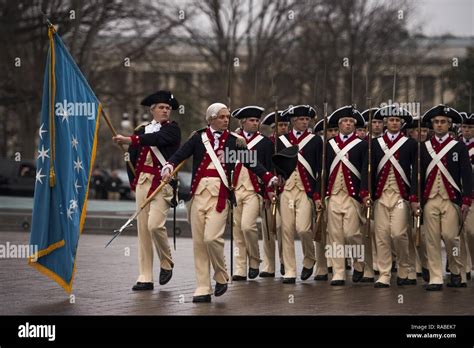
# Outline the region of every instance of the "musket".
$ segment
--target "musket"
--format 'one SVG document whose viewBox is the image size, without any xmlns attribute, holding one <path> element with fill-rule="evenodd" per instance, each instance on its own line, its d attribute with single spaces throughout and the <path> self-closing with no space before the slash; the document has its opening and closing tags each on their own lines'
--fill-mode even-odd
<svg viewBox="0 0 474 348">
<path fill-rule="evenodd" d="M 176 215 L 177 207 L 178 203 L 176 199 L 179 185 L 179 180 L 176 180 L 176 184 L 177 185 L 173 186 L 173 197 L 172 201 L 173 209 L 173 243 L 174 249 L 176 252 Z"/>
<path fill-rule="evenodd" d="M 234 190 L 235 190 L 233 182 L 234 178 L 234 170 L 231 170 L 230 175 L 229 199 L 230 207 L 229 211 L 230 223 L 229 221 L 230 227 L 230 266 L 231 280 L 233 276 L 233 226 L 234 222 L 233 215 L 233 208 L 236 202 L 235 201 L 235 194 Z"/>
<path fill-rule="evenodd" d="M 234 179 L 234 170 L 231 170 L 230 174 L 229 189 L 229 203 L 230 207 L 229 211 L 230 237 L 230 264 L 231 282 L 233 275 L 233 258 L 234 254 L 233 249 L 233 226 L 234 222 L 233 215 L 233 209 L 235 202 L 235 195 L 233 183 Z M 232 60 L 229 56 L 228 73 L 228 80 L 227 93 L 228 105 L 229 111 L 231 111 L 232 95 L 232 75 L 233 69 Z"/>
<path fill-rule="evenodd" d="M 469 114 L 472 114 L 472 86 L 470 82 L 469 83 Z M 461 211 L 461 224 L 460 226 L 458 235 L 461 235 L 462 231 L 463 233 L 465 223 L 465 219 Z M 462 119 L 461 128 L 463 125 L 464 119 L 463 121 Z"/>
<path fill-rule="evenodd" d="M 325 92 L 323 104 L 324 109 L 323 120 L 323 134 L 322 155 L 322 159 L 320 179 L 320 197 L 321 203 L 316 209 L 316 227 L 314 237 L 314 241 L 321 242 L 322 238 L 322 235 L 326 229 L 324 216 L 325 208 L 325 195 L 326 163 L 327 141 L 327 119 L 328 115 L 327 98 L 327 69 L 325 63 L 324 74 L 324 90 Z"/>
<path fill-rule="evenodd" d="M 415 241 L 415 246 L 420 248 L 421 240 L 421 230 L 422 220 L 421 197 L 421 125 L 422 119 L 421 114 L 423 99 L 424 87 L 423 83 L 423 79 L 421 79 L 420 107 L 420 111 L 417 130 L 418 132 L 417 136 L 418 140 L 417 149 L 417 199 L 419 203 L 419 206 L 414 214 L 414 222 L 416 230 Z"/>
<path fill-rule="evenodd" d="M 117 238 L 126 228 L 133 226 L 132 223 L 143 210 L 153 199 L 168 183 L 168 181 L 162 180 L 160 184 L 145 201 L 141 204 L 139 209 L 135 211 L 135 212 L 120 229 L 114 231 L 113 237 L 111 239 L 106 245 L 105 247 L 111 244 L 113 240 Z M 171 178 L 181 169 L 185 162 L 183 161 L 171 172 L 170 177 Z"/>
<path fill-rule="evenodd" d="M 366 97 L 368 104 L 369 111 L 368 114 L 368 123 L 367 128 L 368 132 L 367 136 L 368 140 L 368 162 L 367 173 L 368 179 L 368 201 L 366 211 L 366 235 L 370 244 L 371 240 L 371 227 L 372 205 L 372 200 L 373 196 L 372 187 L 372 121 L 371 98 L 369 90 L 369 64 L 367 61 L 366 70 Z"/>
<path fill-rule="evenodd" d="M 278 140 L 279 136 L 278 131 L 278 124 L 279 120 L 278 109 L 277 88 L 274 80 L 274 76 L 272 71 L 272 88 L 274 95 L 273 94 L 274 102 L 274 116 L 275 128 L 274 135 L 275 139 L 274 144 L 274 154 L 278 154 Z M 277 183 L 274 186 L 274 195 L 271 201 L 271 207 L 272 221 L 273 233 L 277 236 L 277 222 L 278 200 L 278 193 L 279 191 Z M 274 175 L 276 176 L 278 175 L 276 170 L 274 167 Z M 273 65 L 272 68 L 273 71 Z"/>
</svg>

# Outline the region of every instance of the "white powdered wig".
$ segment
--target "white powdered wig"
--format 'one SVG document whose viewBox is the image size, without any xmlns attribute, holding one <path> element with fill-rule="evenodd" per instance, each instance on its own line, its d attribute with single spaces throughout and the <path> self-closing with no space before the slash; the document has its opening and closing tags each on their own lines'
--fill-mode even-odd
<svg viewBox="0 0 474 348">
<path fill-rule="evenodd" d="M 219 111 L 225 108 L 226 110 L 227 108 L 227 106 L 225 104 L 221 103 L 212 103 L 208 108 L 206 112 L 206 121 L 209 123 L 211 119 L 212 119 L 216 118 Z"/>
</svg>

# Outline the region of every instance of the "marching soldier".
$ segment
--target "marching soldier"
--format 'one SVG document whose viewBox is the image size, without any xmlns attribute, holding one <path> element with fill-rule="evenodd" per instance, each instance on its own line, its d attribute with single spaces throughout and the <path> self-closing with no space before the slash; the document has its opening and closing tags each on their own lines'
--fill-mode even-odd
<svg viewBox="0 0 474 348">
<path fill-rule="evenodd" d="M 283 256 L 285 271 L 283 283 L 288 284 L 294 284 L 296 280 L 296 262 L 294 240 L 295 231 L 299 235 L 302 245 L 304 258 L 301 279 L 306 280 L 312 275 L 314 265 L 316 261 L 312 230 L 313 214 L 315 207 L 313 201 L 319 201 L 319 176 L 321 165 L 322 140 L 320 136 L 316 136 L 308 130 L 310 120 L 316 116 L 316 111 L 310 105 L 300 105 L 291 107 L 283 112 L 282 117 L 290 117 L 293 128 L 289 134 L 279 136 L 278 145 L 279 149 L 288 148 L 295 145 L 299 147 L 298 163 L 296 168 L 284 184 L 283 191 L 280 197 L 280 206 Z"/>
<path fill-rule="evenodd" d="M 364 126 L 364 120 L 359 112 L 351 106 L 345 106 L 333 112 L 329 118 L 329 124 L 339 126 L 339 135 L 329 141 L 327 149 L 327 192 L 328 200 L 327 204 L 329 247 L 331 254 L 333 273 L 331 285 L 336 286 L 345 285 L 345 252 L 341 256 L 340 249 L 344 250 L 344 245 L 349 244 L 357 250 L 362 250 L 363 237 L 360 227 L 363 219 L 361 209 L 360 196 L 364 197 L 368 196 L 367 185 L 367 142 L 357 137 L 354 128 Z M 364 255 L 354 255 L 354 261 L 353 282 L 360 282 L 364 274 Z"/>
<path fill-rule="evenodd" d="M 327 232 L 327 228 L 321 235 L 321 240 L 315 242 L 316 263 L 316 267 L 314 280 L 319 281 L 327 281 L 329 272 L 332 267 L 330 259 L 326 258 Z M 337 136 L 339 129 L 337 125 L 326 123 L 327 133 L 327 141 Z M 319 120 L 313 129 L 313 134 L 320 134 L 323 140 L 323 123 L 324 119 Z M 327 210 L 328 209 L 324 210 L 324 214 L 323 218 L 325 222 L 325 226 L 327 227 Z"/>
<path fill-rule="evenodd" d="M 337 136 L 339 130 L 337 126 L 338 125 L 332 126 L 331 127 L 328 123 L 327 132 L 327 138 L 328 140 Z M 322 138 L 323 136 L 323 119 L 321 119 L 321 120 L 317 122 L 313 129 L 313 133 L 315 134 L 319 134 Z"/>
<path fill-rule="evenodd" d="M 138 208 L 161 183 L 160 169 L 171 155 L 180 147 L 181 133 L 177 123 L 169 120 L 171 111 L 179 108 L 179 103 L 169 91 L 161 90 L 144 98 L 140 105 L 148 106 L 153 117 L 152 122 L 146 126 L 142 125 L 136 129 L 133 136 L 118 135 L 112 139 L 119 144 L 130 144 L 129 148 L 130 160 L 135 168 L 135 177 L 129 169 L 129 178 L 131 182 L 131 188 L 136 191 L 136 204 Z M 160 259 L 160 271 L 159 280 L 160 286 L 168 283 L 172 276 L 173 262 L 165 225 L 168 213 L 174 197 L 174 188 L 170 185 L 166 185 L 163 190 L 156 195 L 151 202 L 137 218 L 138 226 L 138 242 L 139 276 L 137 282 L 132 289 L 136 291 L 143 290 L 153 290 L 153 244 Z"/>
<path fill-rule="evenodd" d="M 410 274 L 409 255 L 409 238 L 411 238 L 410 218 L 411 214 L 409 202 L 408 202 L 410 191 L 412 175 L 411 170 L 415 166 L 416 152 L 416 141 L 405 136 L 401 131 L 402 124 L 412 122 L 412 116 L 407 110 L 391 105 L 378 109 L 374 115 L 375 119 L 382 120 L 386 124 L 387 130 L 384 135 L 372 140 L 373 156 L 372 160 L 373 168 L 372 184 L 374 188 L 374 219 L 375 237 L 377 248 L 377 264 L 380 275 L 374 286 L 376 288 L 385 288 L 390 286 L 392 263 L 392 241 L 396 252 L 398 263 L 397 285 L 416 285 L 416 273 Z"/>
<path fill-rule="evenodd" d="M 248 279 L 255 279 L 259 274 L 260 255 L 259 253 L 257 219 L 260 214 L 263 196 L 267 196 L 265 187 L 261 187 L 256 174 L 246 168 L 239 162 L 235 167 L 233 179 L 233 184 L 237 205 L 234 211 L 234 237 L 237 247 L 237 253 L 235 253 L 236 263 L 236 271 L 231 280 L 238 281 L 247 279 L 247 258 L 248 260 Z M 256 155 L 253 159 L 259 161 L 266 169 L 271 170 L 272 165 L 271 161 L 273 152 L 273 147 L 272 142 L 258 131 L 260 118 L 264 110 L 263 108 L 256 106 L 246 106 L 233 111 L 231 116 L 240 120 L 240 130 L 236 133 L 243 137 L 247 145 L 247 149 Z"/>
<path fill-rule="evenodd" d="M 466 146 L 468 150 L 472 168 L 473 178 L 473 184 L 474 182 L 474 114 L 460 113 L 463 117 L 462 131 L 461 140 Z M 470 263 L 466 265 L 467 280 L 471 280 L 471 274 L 472 264 L 474 261 L 474 208 L 471 207 L 467 216 L 464 224 L 465 234 L 467 241 L 468 246 L 467 251 L 470 256 Z M 473 186 L 473 199 L 474 197 L 474 184 Z"/>
<path fill-rule="evenodd" d="M 448 287 L 465 287 L 466 275 L 460 253 L 460 227 L 466 217 L 471 203 L 472 189 L 472 174 L 468 151 L 464 144 L 452 138 L 448 132 L 452 123 L 462 123 L 461 115 L 455 110 L 447 106 L 440 104 L 427 111 L 423 117 L 423 122 L 431 121 L 435 135 L 429 140 L 423 143 L 421 150 L 421 168 L 422 192 L 421 203 L 423 207 L 423 221 L 426 226 L 425 234 L 429 274 L 429 284 L 426 290 L 431 291 L 441 291 L 443 284 L 443 271 L 441 255 L 441 237 L 444 241 L 451 275 Z M 410 199 L 413 211 L 417 211 L 420 205 L 417 198 L 415 185 L 413 185 Z"/>
<path fill-rule="evenodd" d="M 370 234 L 370 240 L 367 235 L 363 237 L 364 242 L 365 262 L 364 275 L 361 282 L 368 282 L 373 283 L 375 279 L 374 260 L 377 260 L 377 252 L 375 237 L 375 233 Z M 369 113 L 371 117 L 371 139 L 377 138 L 383 135 L 384 124 L 382 120 L 374 118 L 374 115 L 379 108 L 374 107 L 374 108 L 367 109 L 361 113 L 362 117 L 363 117 L 368 129 Z M 373 231 L 374 223 L 372 217 L 370 222 L 371 226 L 371 230 Z M 368 133 L 364 140 L 369 141 L 369 137 Z M 377 273 L 379 273 L 376 266 Z"/>
<path fill-rule="evenodd" d="M 240 136 L 228 131 L 230 115 L 227 106 L 221 103 L 214 103 L 209 106 L 206 112 L 206 120 L 209 126 L 195 132 L 168 161 L 162 170 L 163 179 L 168 180 L 173 169 L 181 162 L 193 155 L 193 163 L 191 192 L 192 198 L 189 209 L 190 221 L 192 231 L 194 250 L 194 257 L 197 285 L 193 298 L 193 302 L 211 302 L 211 295 L 212 291 L 210 273 L 211 263 L 214 270 L 214 278 L 216 282 L 214 296 L 222 296 L 227 290 L 228 275 L 224 257 L 224 234 L 229 207 L 228 200 L 234 201 L 230 178 L 234 170 L 236 156 L 242 154 L 241 162 L 245 167 L 250 169 L 262 179 L 267 187 L 279 181 L 258 162 L 252 163 L 245 161 L 249 154 L 245 147 L 245 140 Z"/>
<path fill-rule="evenodd" d="M 372 126 L 371 132 L 372 130 L 372 139 L 377 138 L 383 135 L 384 127 L 384 125 L 383 120 L 378 119 L 374 119 L 373 116 L 378 109 L 379 108 L 371 108 L 362 112 L 361 114 L 365 121 L 367 123 L 369 119 L 369 112 L 371 112 L 372 117 L 371 128 Z"/>
<path fill-rule="evenodd" d="M 425 224 L 420 224 L 420 233 L 419 248 L 415 246 L 414 240 L 416 240 L 416 226 L 412 225 L 411 238 L 408 239 L 409 243 L 409 259 L 410 269 L 415 269 L 417 277 L 422 277 L 425 282 L 429 282 L 429 274 L 427 262 L 425 235 Z M 414 118 L 412 122 L 403 126 L 403 130 L 406 131 L 408 136 L 418 142 L 418 128 L 420 120 L 419 118 Z M 428 138 L 430 129 L 430 122 L 423 122 L 422 120 L 420 127 L 420 135 L 421 143 L 425 142 Z M 412 185 L 416 185 L 417 183 L 413 181 Z"/>
<path fill-rule="evenodd" d="M 418 141 L 418 122 L 420 122 L 419 117 L 418 119 L 414 119 L 412 123 L 410 124 L 406 124 L 403 129 L 407 131 L 407 135 L 412 138 Z M 423 122 L 423 120 L 420 126 L 421 134 L 421 141 L 424 142 L 429 139 L 429 136 L 431 124 L 428 122 Z"/>
<path fill-rule="evenodd" d="M 274 232 L 272 212 L 270 201 L 264 196 L 264 202 L 262 205 L 261 218 L 262 216 L 262 235 L 264 256 L 263 261 L 263 269 L 259 276 L 263 278 L 275 276 L 275 239 L 277 240 L 277 244 L 280 263 L 280 274 L 285 275 L 285 270 L 283 262 L 282 250 L 281 221 L 280 215 L 278 209 L 276 215 L 276 236 Z M 289 119 L 281 117 L 282 111 L 278 111 L 278 124 L 275 129 L 275 116 L 274 112 L 268 114 L 262 119 L 261 124 L 270 126 L 273 131 L 269 138 L 272 143 L 272 154 L 274 151 L 275 137 L 288 133 Z"/>
</svg>

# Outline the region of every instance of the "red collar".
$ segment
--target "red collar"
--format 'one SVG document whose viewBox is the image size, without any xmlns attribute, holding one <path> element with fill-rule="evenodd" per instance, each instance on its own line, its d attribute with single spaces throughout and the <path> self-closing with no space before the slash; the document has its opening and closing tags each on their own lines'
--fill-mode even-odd
<svg viewBox="0 0 474 348">
<path fill-rule="evenodd" d="M 238 134 L 242 136 L 246 141 L 248 143 L 249 143 L 261 133 L 258 131 L 257 131 L 254 133 L 253 134 L 249 139 L 246 138 L 243 130 L 239 130 Z"/>
<path fill-rule="evenodd" d="M 354 131 L 353 135 L 344 142 L 341 140 L 339 135 L 338 135 L 335 137 L 334 137 L 337 144 L 341 149 L 345 147 L 345 146 L 353 141 L 358 138 L 355 132 Z"/>
<path fill-rule="evenodd" d="M 206 129 L 206 133 L 210 141 L 212 141 L 214 140 L 214 136 L 210 128 L 211 127 L 207 127 Z M 219 136 L 219 141 L 220 143 L 222 139 L 226 139 L 229 133 L 229 131 L 227 130 L 223 131 L 220 137 Z"/>
<path fill-rule="evenodd" d="M 438 152 L 446 146 L 450 141 L 454 139 L 450 134 L 441 144 L 438 140 L 437 141 L 435 134 L 430 140 L 431 143 L 433 148 Z"/>
<path fill-rule="evenodd" d="M 386 144 L 387 144 L 391 147 L 394 144 L 400 139 L 405 135 L 401 132 L 399 132 L 398 136 L 392 141 L 388 136 L 388 132 L 386 132 L 383 136 L 383 138 Z"/>
<path fill-rule="evenodd" d="M 310 134 L 312 134 L 307 130 L 306 130 L 298 137 L 300 138 L 296 138 L 293 131 L 290 131 L 289 134 L 289 138 L 291 143 L 294 144 L 298 144 L 306 137 Z"/>
</svg>

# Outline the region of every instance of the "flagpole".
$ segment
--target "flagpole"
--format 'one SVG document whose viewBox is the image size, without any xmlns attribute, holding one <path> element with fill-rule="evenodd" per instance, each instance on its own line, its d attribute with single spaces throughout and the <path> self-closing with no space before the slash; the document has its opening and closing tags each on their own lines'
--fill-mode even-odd
<svg viewBox="0 0 474 348">
<path fill-rule="evenodd" d="M 49 102 L 49 113 L 50 143 L 51 153 L 49 173 L 49 185 L 51 188 L 55 186 L 56 181 L 56 177 L 54 169 L 55 153 L 56 153 L 55 142 L 54 108 L 55 96 L 56 90 L 55 67 L 55 53 L 54 40 L 53 36 L 56 32 L 56 29 L 47 16 L 43 11 L 41 11 L 44 20 L 48 27 L 48 34 L 50 49 L 50 53 L 48 65 L 49 76 L 48 80 Z"/>
<path fill-rule="evenodd" d="M 117 136 L 117 133 L 110 119 L 106 113 L 105 112 L 103 108 L 102 109 L 102 114 L 104 117 L 104 119 L 111 132 L 114 137 Z M 135 177 L 135 169 L 132 163 L 128 160 L 126 162 L 128 167 L 129 167 Z M 122 143 L 121 145 L 120 143 L 120 148 L 122 149 L 123 153 L 127 153 L 127 151 Z"/>
</svg>

